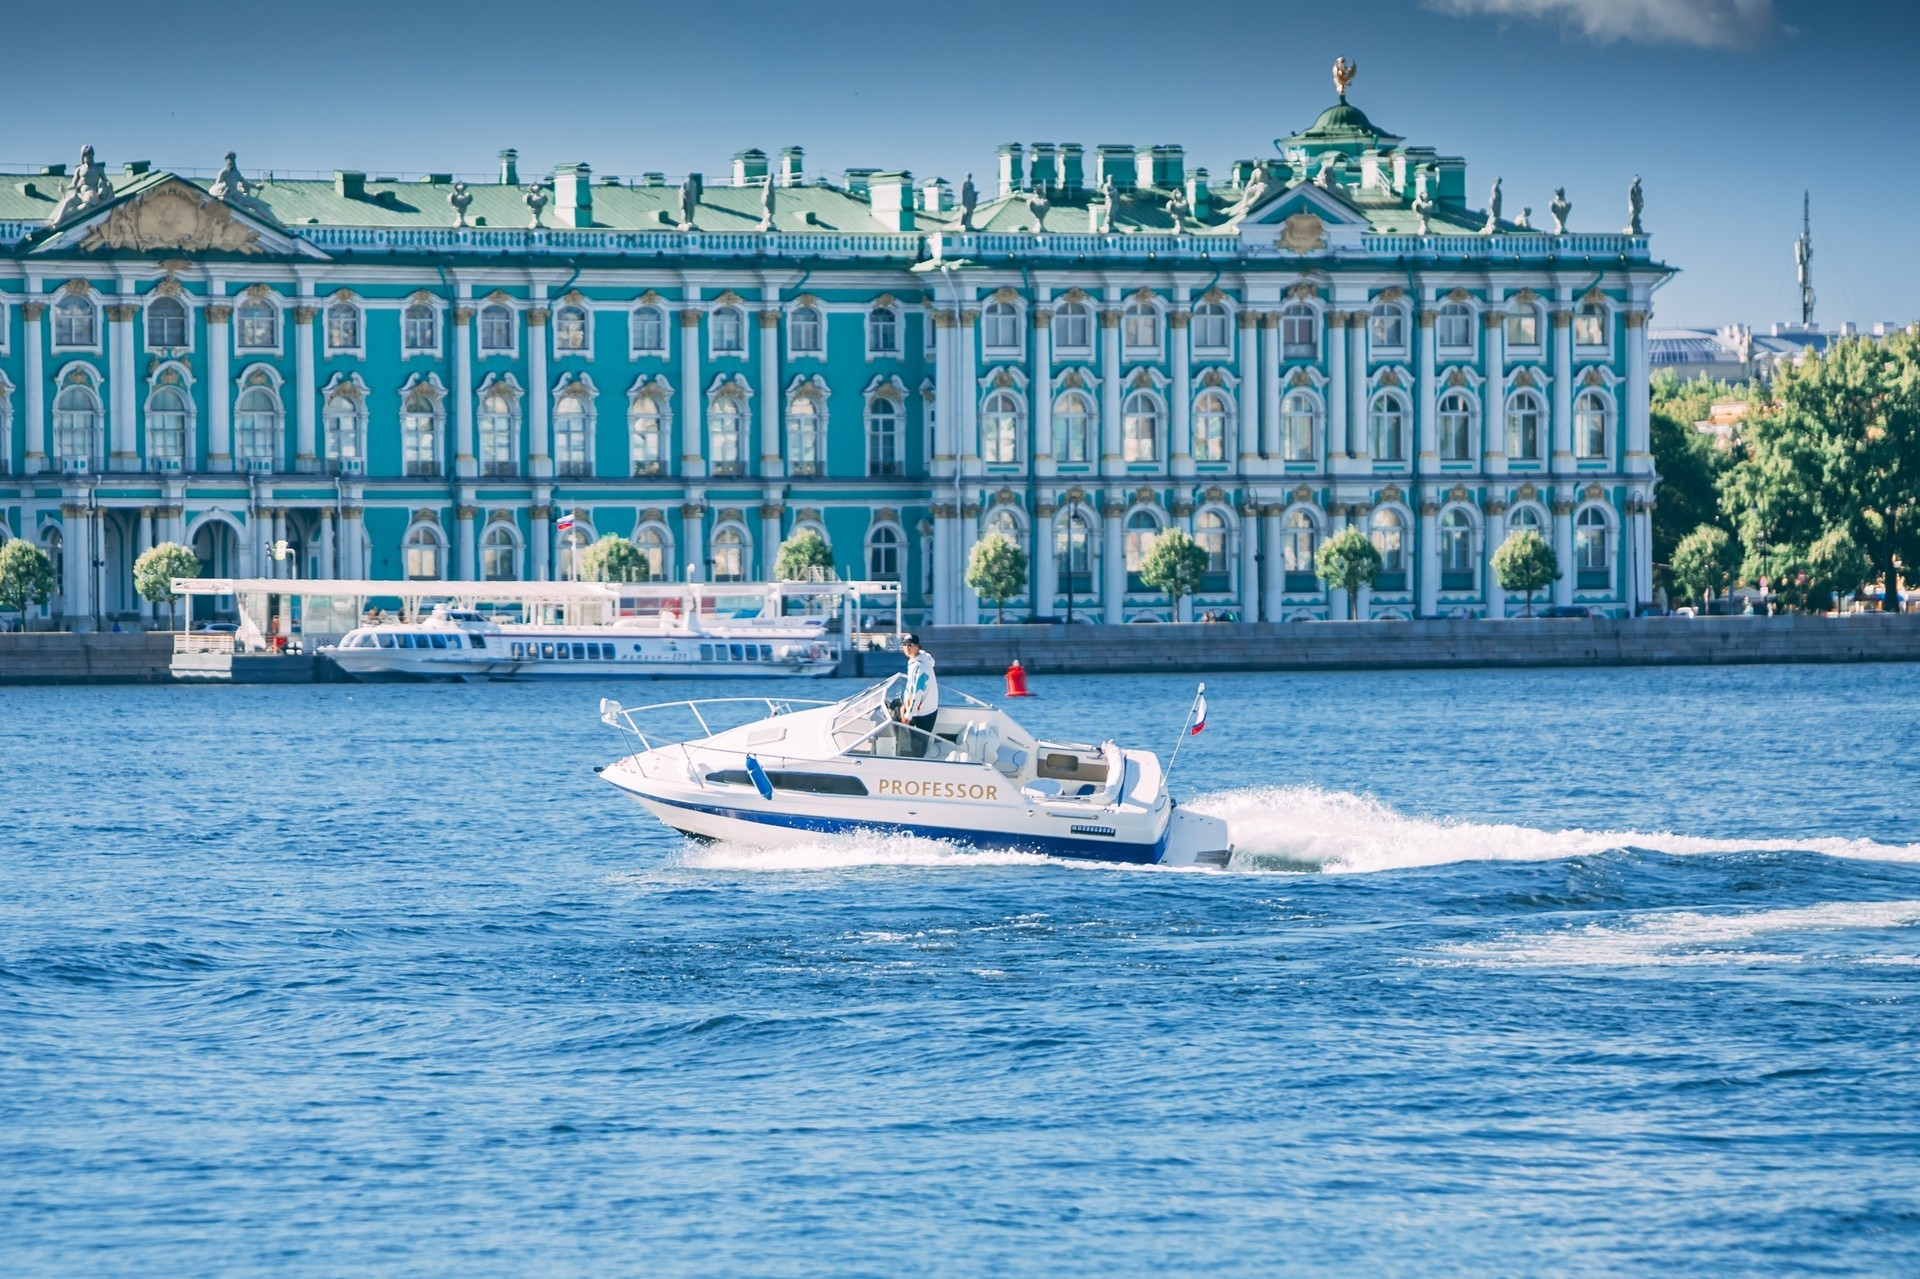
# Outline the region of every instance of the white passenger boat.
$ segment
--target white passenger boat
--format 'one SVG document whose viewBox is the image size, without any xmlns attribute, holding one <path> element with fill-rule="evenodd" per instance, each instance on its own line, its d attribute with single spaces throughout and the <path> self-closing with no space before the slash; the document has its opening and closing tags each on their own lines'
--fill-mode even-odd
<svg viewBox="0 0 1920 1279">
<path fill-rule="evenodd" d="M 931 734 L 894 721 L 889 706 L 905 692 L 904 676 L 896 676 L 840 702 L 826 703 L 764 698 L 685 701 L 628 709 L 609 699 L 601 701 L 601 720 L 631 736 L 637 750 L 598 771 L 669 826 L 693 837 L 776 847 L 843 832 L 873 830 L 1072 858 L 1180 866 L 1225 864 L 1232 853 L 1225 822 L 1176 807 L 1157 756 L 1106 742 L 1095 745 L 1038 741 L 998 708 L 963 695 L 963 705 L 941 706 Z"/>
<path fill-rule="evenodd" d="M 415 622 L 378 622 L 351 630 L 338 645 L 320 649 L 346 674 L 360 680 L 481 679 L 508 673 L 513 665 L 501 633 L 502 628 L 477 611 L 442 608 Z"/>
</svg>

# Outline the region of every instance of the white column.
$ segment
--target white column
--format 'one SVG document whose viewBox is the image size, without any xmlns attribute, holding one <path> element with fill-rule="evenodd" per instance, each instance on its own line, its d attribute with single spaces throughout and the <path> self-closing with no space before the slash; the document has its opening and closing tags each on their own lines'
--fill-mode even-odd
<svg viewBox="0 0 1920 1279">
<path fill-rule="evenodd" d="M 1419 551 L 1420 585 L 1418 604 L 1420 616 L 1432 618 L 1438 615 L 1441 565 L 1437 540 L 1437 524 L 1438 504 L 1431 500 L 1423 500 L 1419 506 Z"/>
<path fill-rule="evenodd" d="M 1556 493 L 1552 506 L 1555 550 L 1562 575 L 1553 584 L 1553 598 L 1556 605 L 1568 605 L 1572 604 L 1577 574 L 1573 551 L 1573 518 L 1574 503 L 1570 490 L 1563 494 Z"/>
<path fill-rule="evenodd" d="M 1267 312 L 1260 317 L 1261 353 L 1258 400 L 1260 407 L 1262 451 L 1267 458 L 1278 462 L 1282 456 L 1280 401 L 1281 333 L 1278 312 Z"/>
<path fill-rule="evenodd" d="M 760 508 L 761 525 L 760 536 L 760 578 L 764 581 L 773 581 L 777 579 L 776 566 L 782 538 L 782 517 L 785 509 L 778 486 L 770 490 Z"/>
<path fill-rule="evenodd" d="M 933 430 L 927 444 L 932 450 L 930 473 L 935 476 L 952 477 L 957 455 L 954 437 L 959 418 L 960 395 L 956 386 L 959 377 L 956 366 L 958 324 L 950 310 L 937 309 L 930 315 L 935 331 L 935 391 L 933 405 Z M 944 545 L 939 540 L 936 524 L 936 546 Z M 936 589 L 936 600 L 942 597 Z"/>
<path fill-rule="evenodd" d="M 1346 314 L 1330 309 L 1326 315 L 1324 343 L 1328 361 L 1326 446 L 1324 455 L 1329 461 L 1350 456 L 1347 432 L 1347 347 L 1345 334 Z"/>
<path fill-rule="evenodd" d="M 473 325 L 474 308 L 467 305 L 456 305 L 453 311 L 453 364 L 451 393 L 455 410 L 455 454 L 454 473 L 458 478 L 471 478 L 478 474 L 473 395 L 475 390 L 472 368 Z M 544 397 L 545 386 L 537 384 L 529 391 L 529 399 Z M 302 347 L 310 363 L 310 343 L 303 342 Z M 311 434 L 307 438 L 307 450 L 310 451 Z"/>
<path fill-rule="evenodd" d="M 1259 457 L 1261 441 L 1261 407 L 1259 364 L 1259 315 L 1249 307 L 1244 307 L 1236 315 L 1236 333 L 1238 341 L 1239 383 L 1237 397 L 1237 411 L 1240 425 L 1239 454 L 1240 469 L 1244 474 Z"/>
<path fill-rule="evenodd" d="M 758 312 L 759 355 L 760 475 L 768 477 L 784 476 L 781 422 L 783 401 L 779 347 L 781 314 L 777 308 Z"/>
<path fill-rule="evenodd" d="M 231 407 L 232 403 L 230 323 L 232 307 L 225 302 L 210 302 L 205 308 L 208 355 L 208 376 L 206 386 L 208 429 L 208 470 L 215 472 L 231 472 L 233 468 L 231 444 Z"/>
<path fill-rule="evenodd" d="M 1122 506 L 1116 501 L 1102 507 L 1103 542 L 1102 549 L 1102 597 L 1103 621 L 1110 625 L 1125 622 L 1124 605 L 1127 581 L 1127 571 L 1124 551 Z"/>
<path fill-rule="evenodd" d="M 1101 473 L 1106 476 L 1123 474 L 1121 413 L 1122 397 L 1122 371 L 1119 320 L 1121 311 L 1110 305 L 1102 308 L 1098 314 L 1100 347 L 1101 409 Z"/>
<path fill-rule="evenodd" d="M 1030 393 L 1031 397 L 1032 449 L 1036 472 L 1041 475 L 1056 474 L 1051 425 L 1052 390 L 1051 375 L 1051 310 L 1037 302 L 1032 314 Z M 1050 596 L 1048 602 L 1034 610 L 1043 615 L 1050 613 Z"/>
<path fill-rule="evenodd" d="M 1556 309 L 1552 315 L 1552 369 L 1550 439 L 1551 472 L 1555 474 L 1570 474 L 1575 470 L 1571 433 L 1573 386 L 1573 372 L 1570 312 Z"/>
<path fill-rule="evenodd" d="M 1650 603 L 1653 597 L 1651 539 L 1651 505 L 1642 499 L 1637 501 L 1630 518 L 1634 532 L 1634 554 L 1637 561 L 1635 591 L 1641 597 L 1628 602 L 1635 608 L 1641 603 Z"/>
<path fill-rule="evenodd" d="M 702 496 L 698 491 L 691 491 L 680 508 L 681 528 L 679 555 L 683 562 L 687 581 L 705 581 L 707 563 L 706 510 Z"/>
<path fill-rule="evenodd" d="M 1348 315 L 1347 338 L 1347 432 L 1350 456 L 1367 459 L 1371 452 L 1367 431 L 1367 319 L 1365 313 L 1352 313 Z"/>
<path fill-rule="evenodd" d="M 150 507 L 140 508 L 134 517 L 135 547 L 135 560 L 151 548 L 154 543 L 151 531 L 155 515 L 154 509 Z M 156 605 L 138 594 L 137 589 L 132 596 L 138 616 L 144 621 L 151 621 L 154 617 Z"/>
<path fill-rule="evenodd" d="M 1238 614 L 1241 622 L 1259 621 L 1262 595 L 1260 578 L 1259 539 L 1260 519 L 1258 506 L 1249 501 L 1241 505 L 1238 528 L 1239 550 L 1239 605 Z"/>
<path fill-rule="evenodd" d="M 950 502 L 934 504 L 933 620 L 935 625 L 951 625 L 959 622 L 955 584 L 955 550 L 958 538 L 958 517 L 956 507 Z"/>
<path fill-rule="evenodd" d="M 955 406 L 952 440 L 962 472 L 978 472 L 978 426 L 979 386 L 977 313 L 967 309 L 961 313 L 960 326 L 954 334 Z M 974 619 L 970 614 L 966 619 L 970 624 Z"/>
<path fill-rule="evenodd" d="M 342 562 L 339 577 L 350 580 L 364 579 L 370 576 L 366 552 L 363 508 L 355 501 L 341 506 L 340 558 Z"/>
<path fill-rule="evenodd" d="M 1638 476 L 1651 475 L 1655 469 L 1650 449 L 1650 377 L 1646 311 L 1626 312 L 1627 372 L 1623 410 L 1626 428 L 1626 474 Z"/>
<path fill-rule="evenodd" d="M 106 305 L 109 366 L 110 455 L 107 469 L 114 471 L 135 471 L 140 469 L 135 411 L 135 381 L 133 343 L 133 321 L 137 308 L 130 299 Z"/>
<path fill-rule="evenodd" d="M 1191 409 L 1190 312 L 1180 307 L 1168 315 L 1172 374 L 1169 390 L 1171 435 L 1169 446 L 1171 473 L 1175 476 L 1192 476 L 1195 472 L 1191 449 Z"/>
<path fill-rule="evenodd" d="M 295 470 L 312 473 L 318 469 L 318 455 L 316 447 L 317 421 L 317 394 L 314 351 L 315 325 L 318 309 L 309 299 L 304 299 L 294 308 L 295 390 L 295 425 L 296 429 Z M 457 386 L 454 394 L 462 395 Z"/>
<path fill-rule="evenodd" d="M 551 488 L 543 483 L 533 487 L 532 501 L 529 508 L 529 543 L 525 576 L 528 580 L 545 581 L 552 579 L 552 552 L 554 512 Z"/>
<path fill-rule="evenodd" d="M 1420 468 L 1423 473 L 1432 474 L 1438 469 L 1436 430 L 1436 371 L 1434 317 L 1432 310 L 1423 306 L 1417 318 L 1417 335 L 1416 402 L 1418 451 Z"/>
<path fill-rule="evenodd" d="M 1282 621 L 1285 581 L 1285 570 L 1282 517 L 1282 507 L 1276 503 L 1261 508 L 1260 526 L 1264 542 L 1262 609 L 1264 620 L 1275 622 Z"/>
<path fill-rule="evenodd" d="M 25 469 L 28 475 L 38 474 L 47 468 L 47 454 L 43 320 L 46 303 L 36 298 L 23 304 L 24 384 L 22 391 L 26 453 Z M 31 531 L 17 530 L 21 536 L 31 536 Z M 37 281 L 29 286 L 37 289 Z"/>
<path fill-rule="evenodd" d="M 62 584 L 61 611 L 69 630 L 92 630 L 90 581 L 92 576 L 88 510 L 83 504 L 67 501 L 61 506 L 62 558 Z"/>
<path fill-rule="evenodd" d="M 1484 471 L 1492 476 L 1506 473 L 1506 360 L 1503 310 L 1498 297 L 1500 289 L 1492 289 L 1490 293 L 1489 309 L 1483 314 L 1484 382 L 1483 443 Z"/>
<path fill-rule="evenodd" d="M 976 624 L 980 615 L 980 602 L 977 591 L 966 581 L 966 569 L 972 548 L 978 539 L 977 533 L 981 511 L 976 498 L 971 496 L 962 506 L 957 526 L 958 535 L 955 559 L 955 579 L 958 596 L 957 613 L 962 624 Z"/>
<path fill-rule="evenodd" d="M 268 539 L 276 552 L 279 544 L 287 539 L 287 521 L 285 508 L 275 507 L 270 512 L 271 519 Z M 267 559 L 267 572 L 263 575 L 274 578 L 287 578 L 293 576 L 291 564 L 287 560 L 279 558 L 275 555 L 269 555 Z"/>
<path fill-rule="evenodd" d="M 1058 593 L 1058 566 L 1055 556 L 1053 518 L 1056 509 L 1044 499 L 1037 506 L 1033 521 L 1034 537 L 1033 558 L 1034 574 L 1033 613 L 1042 616 L 1054 616 L 1055 598 Z"/>
<path fill-rule="evenodd" d="M 1485 541 L 1479 561 L 1486 582 L 1487 616 L 1498 619 L 1506 617 L 1506 593 L 1500 585 L 1492 567 L 1492 556 L 1505 541 L 1505 502 L 1495 500 L 1487 503 L 1485 509 Z"/>
<path fill-rule="evenodd" d="M 1334 621 L 1347 620 L 1353 615 L 1349 603 L 1349 593 L 1343 588 L 1329 586 L 1329 619 Z M 1326 533 L 1329 537 L 1356 522 L 1351 517 L 1351 508 L 1337 503 L 1328 506 L 1328 521 Z"/>
<path fill-rule="evenodd" d="M 456 577 L 462 581 L 477 581 L 476 562 L 476 515 L 475 496 L 470 489 L 463 489 L 459 494 L 455 510 L 456 528 Z"/>
<path fill-rule="evenodd" d="M 551 312 L 543 307 L 533 307 L 526 312 L 529 379 L 528 397 L 530 432 L 530 460 L 532 477 L 544 479 L 552 477 L 554 471 L 551 453 L 551 389 L 548 383 L 548 322 Z M 538 580 L 547 580 L 546 559 L 541 559 L 542 575 Z"/>
<path fill-rule="evenodd" d="M 704 389 L 701 382 L 699 339 L 700 313 L 696 306 L 700 291 L 690 286 L 687 290 L 687 306 L 678 313 L 680 340 L 680 473 L 687 477 L 703 477 L 706 473 L 704 454 Z"/>
<path fill-rule="evenodd" d="M 319 509 L 316 528 L 316 547 L 318 554 L 318 576 L 323 579 L 333 579 L 344 576 L 340 571 L 336 555 L 336 542 L 334 529 L 335 511 L 324 507 Z"/>
</svg>

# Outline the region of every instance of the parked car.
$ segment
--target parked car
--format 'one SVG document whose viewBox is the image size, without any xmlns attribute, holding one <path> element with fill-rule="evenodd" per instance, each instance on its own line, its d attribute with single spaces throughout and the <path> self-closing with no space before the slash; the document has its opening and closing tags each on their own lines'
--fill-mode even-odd
<svg viewBox="0 0 1920 1279">
<path fill-rule="evenodd" d="M 1594 616 L 1589 606 L 1577 605 L 1555 605 L 1540 611 L 1538 616 L 1545 619 L 1586 619 Z"/>
<path fill-rule="evenodd" d="M 239 628 L 237 623 L 229 622 L 212 622 L 197 627 L 194 633 L 203 635 L 237 634 Z"/>
</svg>

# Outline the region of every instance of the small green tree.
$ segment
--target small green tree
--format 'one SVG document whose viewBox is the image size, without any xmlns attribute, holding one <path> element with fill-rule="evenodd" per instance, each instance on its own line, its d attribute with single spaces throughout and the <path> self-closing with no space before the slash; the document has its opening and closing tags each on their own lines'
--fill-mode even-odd
<svg viewBox="0 0 1920 1279">
<path fill-rule="evenodd" d="M 1810 581 L 1803 606 L 1822 610 L 1828 600 L 1850 595 L 1873 576 L 1873 566 L 1869 557 L 1845 528 L 1835 528 L 1816 540 L 1808 550 L 1804 560 Z"/>
<path fill-rule="evenodd" d="M 1142 582 L 1150 589 L 1164 591 L 1177 612 L 1180 599 L 1196 594 L 1208 564 L 1208 552 L 1189 534 L 1180 529 L 1173 529 L 1156 535 L 1142 562 L 1140 573 Z"/>
<path fill-rule="evenodd" d="M 1492 564 L 1498 583 L 1505 592 L 1526 594 L 1526 615 L 1531 618 L 1534 594 L 1559 578 L 1560 571 L 1555 550 L 1537 531 L 1521 530 L 1510 534 L 1495 552 Z"/>
<path fill-rule="evenodd" d="M 28 609 L 49 601 L 54 591 L 54 574 L 52 562 L 44 552 L 23 539 L 13 539 L 0 546 L 0 608 L 18 612 L 23 632 L 28 626 Z"/>
<path fill-rule="evenodd" d="M 800 529 L 779 546 L 775 571 L 778 579 L 784 581 L 815 581 L 832 580 L 834 563 L 830 544 L 817 532 L 810 529 Z"/>
<path fill-rule="evenodd" d="M 137 592 L 143 598 L 155 604 L 165 603 L 169 610 L 169 629 L 175 625 L 178 596 L 171 585 L 175 579 L 191 579 L 201 577 L 201 563 L 192 551 L 184 546 L 170 541 L 157 544 L 139 556 L 134 564 L 134 580 Z"/>
<path fill-rule="evenodd" d="M 601 582 L 634 582 L 649 580 L 650 573 L 647 559 L 628 539 L 610 532 L 580 553 L 578 559 L 578 571 L 582 579 Z"/>
<path fill-rule="evenodd" d="M 1699 599 L 1704 607 L 1706 593 L 1710 590 L 1723 591 L 1731 584 L 1740 550 L 1724 529 L 1703 524 L 1681 540 L 1674 550 L 1669 572 L 1676 588 L 1684 598 Z"/>
<path fill-rule="evenodd" d="M 969 555 L 966 582 L 981 598 L 996 607 L 997 622 L 1004 623 L 1004 609 L 1006 602 L 1018 596 L 1026 589 L 1029 563 L 1027 553 L 1011 538 L 1002 533 L 995 532 L 988 534 L 975 543 Z"/>
<path fill-rule="evenodd" d="M 1359 602 L 1356 594 L 1361 586 L 1372 586 L 1381 571 L 1382 561 L 1378 548 L 1357 527 L 1348 526 L 1324 541 L 1315 554 L 1316 573 L 1332 587 L 1348 592 L 1350 613 L 1354 620 L 1358 619 Z"/>
</svg>

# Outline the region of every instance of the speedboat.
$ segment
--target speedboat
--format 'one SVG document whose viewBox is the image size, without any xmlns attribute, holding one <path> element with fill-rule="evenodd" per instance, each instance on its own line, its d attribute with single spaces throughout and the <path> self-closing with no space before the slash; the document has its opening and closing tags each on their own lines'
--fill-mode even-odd
<svg viewBox="0 0 1920 1279">
<path fill-rule="evenodd" d="M 896 721 L 894 711 L 905 691 L 905 676 L 896 675 L 840 702 L 813 702 L 771 698 L 702 699 L 628 708 L 609 698 L 600 703 L 602 721 L 626 734 L 635 750 L 597 771 L 670 827 L 690 837 L 776 847 L 858 830 L 905 834 L 993 849 L 1008 849 L 1076 859 L 1180 866 L 1225 865 L 1232 853 L 1226 822 L 1176 806 L 1157 755 L 1108 742 L 1081 744 L 1037 740 L 1002 710 L 961 693 L 961 704 L 941 707 L 930 733 Z"/>
</svg>

